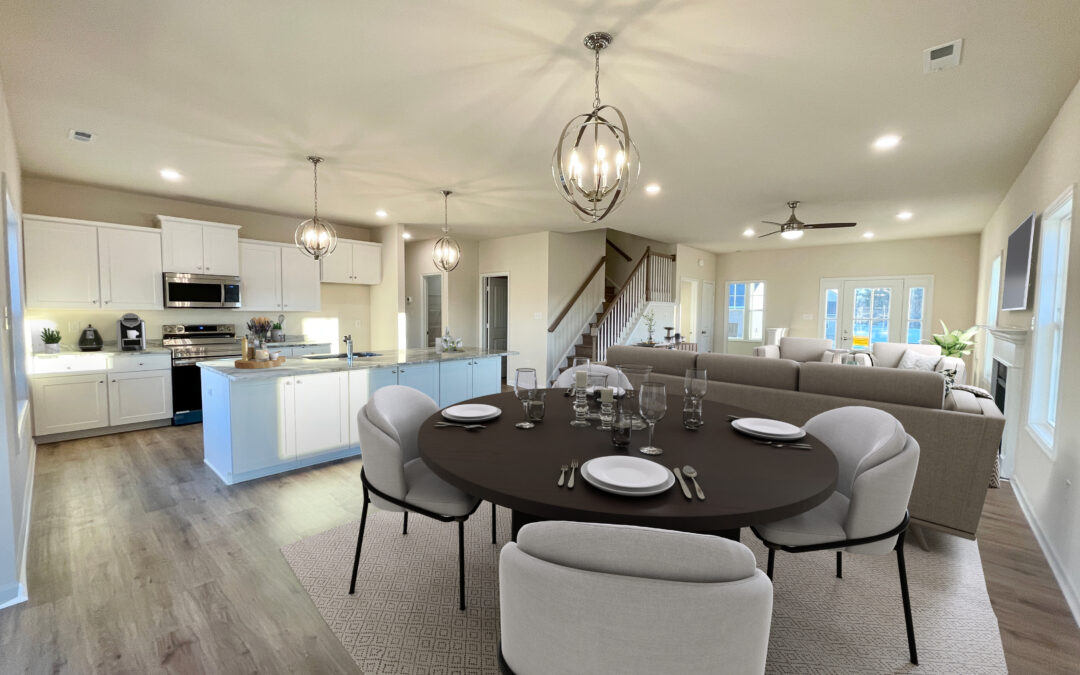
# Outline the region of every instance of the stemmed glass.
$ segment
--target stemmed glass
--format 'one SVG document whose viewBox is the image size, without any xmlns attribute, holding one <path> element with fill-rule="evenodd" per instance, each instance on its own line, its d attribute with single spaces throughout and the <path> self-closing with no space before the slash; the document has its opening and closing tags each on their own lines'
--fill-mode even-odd
<svg viewBox="0 0 1080 675">
<path fill-rule="evenodd" d="M 649 444 L 639 450 L 644 454 L 655 455 L 663 454 L 663 449 L 653 446 L 653 438 L 656 423 L 663 418 L 667 410 L 666 384 L 659 382 L 643 382 L 638 393 L 640 414 L 647 421 L 649 432 Z"/>
<path fill-rule="evenodd" d="M 684 385 L 683 423 L 685 428 L 695 430 L 703 426 L 702 401 L 707 391 L 707 373 L 705 369 L 687 369 L 685 373 Z"/>
<path fill-rule="evenodd" d="M 523 429 L 530 429 L 535 427 L 534 423 L 530 421 L 529 414 L 529 402 L 534 399 L 537 388 L 537 381 L 536 370 L 533 368 L 516 368 L 514 389 L 516 397 L 523 403 L 525 420 L 514 425 L 518 428 Z"/>
</svg>

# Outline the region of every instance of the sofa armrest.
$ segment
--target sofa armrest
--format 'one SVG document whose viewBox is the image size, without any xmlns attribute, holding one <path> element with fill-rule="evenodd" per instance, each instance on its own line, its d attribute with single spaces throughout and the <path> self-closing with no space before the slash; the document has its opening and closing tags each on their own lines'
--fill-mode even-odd
<svg viewBox="0 0 1080 675">
<path fill-rule="evenodd" d="M 935 369 L 937 373 L 945 370 L 954 369 L 956 370 L 955 384 L 966 384 L 966 364 L 961 358 L 949 356 L 942 356 Z"/>
<path fill-rule="evenodd" d="M 780 358 L 780 349 L 778 345 L 762 345 L 754 348 L 753 352 L 753 356 L 758 357 L 762 357 L 778 359 Z"/>
</svg>

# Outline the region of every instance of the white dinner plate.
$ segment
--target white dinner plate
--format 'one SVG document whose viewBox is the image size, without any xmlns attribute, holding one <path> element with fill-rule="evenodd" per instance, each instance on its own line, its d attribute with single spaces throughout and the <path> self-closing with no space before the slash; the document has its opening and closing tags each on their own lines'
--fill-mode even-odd
<svg viewBox="0 0 1080 675">
<path fill-rule="evenodd" d="M 665 483 L 671 473 L 666 467 L 647 459 L 623 455 L 613 455 L 593 459 L 586 462 L 589 467 L 589 472 L 598 482 L 614 488 L 628 490 L 640 490 L 656 488 Z"/>
<path fill-rule="evenodd" d="M 494 406 L 483 404 L 460 404 L 448 408 L 442 411 L 443 417 L 451 421 L 464 422 L 474 422 L 491 420 L 500 416 L 502 412 L 500 408 Z"/>
<path fill-rule="evenodd" d="M 581 465 L 581 475 L 584 480 L 600 490 L 622 496 L 639 497 L 650 496 L 662 493 L 670 489 L 675 484 L 675 478 L 671 471 L 659 465 L 655 465 L 667 473 L 666 479 L 659 485 L 650 488 L 636 489 L 619 488 L 600 481 L 595 477 L 590 469 L 590 464 L 598 460 L 594 459 L 588 461 Z"/>
<path fill-rule="evenodd" d="M 797 426 L 782 421 L 763 418 L 742 418 L 733 420 L 731 424 L 735 429 L 748 435 L 770 440 L 787 441 L 797 440 L 806 436 L 805 430 Z"/>
</svg>

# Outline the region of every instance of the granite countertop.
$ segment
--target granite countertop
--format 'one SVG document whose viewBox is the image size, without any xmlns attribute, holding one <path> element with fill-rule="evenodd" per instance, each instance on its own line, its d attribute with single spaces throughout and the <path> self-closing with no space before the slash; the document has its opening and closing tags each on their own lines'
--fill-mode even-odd
<svg viewBox="0 0 1080 675">
<path fill-rule="evenodd" d="M 311 339 L 303 335 L 291 335 L 285 334 L 285 340 L 268 342 L 267 347 L 271 348 L 313 346 L 320 346 L 329 344 L 333 347 L 333 342 L 328 340 L 319 340 Z"/>
<path fill-rule="evenodd" d="M 108 355 L 124 355 L 153 354 L 160 353 L 171 354 L 170 349 L 160 346 L 160 340 L 157 346 L 149 346 L 143 350 L 136 350 L 122 351 L 115 344 L 109 345 L 105 345 L 102 349 L 95 351 L 81 351 L 77 347 L 73 348 L 66 345 L 62 345 L 62 350 L 57 353 L 36 352 L 32 353 L 34 358 L 42 357 L 47 358 L 81 356 Z"/>
<path fill-rule="evenodd" d="M 500 350 L 491 350 L 476 348 L 465 348 L 460 351 L 438 353 L 433 347 L 424 349 L 390 350 L 375 350 L 378 356 L 368 357 L 354 357 L 351 366 L 346 358 L 326 359 L 313 359 L 302 357 L 288 358 L 284 365 L 270 368 L 252 369 L 240 369 L 233 366 L 234 360 L 217 360 L 198 362 L 199 367 L 216 372 L 234 381 L 243 381 L 263 379 L 273 379 L 301 375 L 358 370 L 398 365 L 417 364 L 511 355 L 515 355 L 519 352 Z"/>
</svg>

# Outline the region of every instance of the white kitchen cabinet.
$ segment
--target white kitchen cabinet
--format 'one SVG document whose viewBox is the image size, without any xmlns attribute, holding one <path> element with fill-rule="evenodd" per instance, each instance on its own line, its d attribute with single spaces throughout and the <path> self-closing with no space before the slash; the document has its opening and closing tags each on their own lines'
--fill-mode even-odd
<svg viewBox="0 0 1080 675">
<path fill-rule="evenodd" d="M 76 309 L 100 307 L 100 294 L 97 228 L 79 221 L 31 216 L 25 216 L 24 221 L 24 248 L 26 272 L 26 301 L 29 308 L 51 308 Z"/>
<path fill-rule="evenodd" d="M 150 371 L 110 372 L 108 401 L 109 409 L 109 426 L 115 426 L 171 418 L 173 414 L 172 403 L 171 370 L 152 370 Z"/>
<path fill-rule="evenodd" d="M 321 297 L 319 271 L 319 263 L 293 246 L 281 247 L 282 307 L 284 311 L 318 311 L 321 307 Z"/>
<path fill-rule="evenodd" d="M 98 227 L 98 254 L 100 275 L 101 307 L 125 311 L 130 310 L 160 310 L 163 305 L 162 293 L 161 232 L 148 228 Z"/>
<path fill-rule="evenodd" d="M 243 311 L 280 311 L 282 304 L 281 267 L 281 247 L 277 245 L 258 243 L 244 240 L 239 245 L 240 274 L 241 282 L 241 304 Z"/>
<path fill-rule="evenodd" d="M 294 377 L 292 420 L 293 440 L 296 458 L 300 459 L 306 456 L 347 449 L 349 445 L 348 417 L 349 399 L 347 371 Z"/>
<path fill-rule="evenodd" d="M 439 394 L 438 402 L 442 408 L 469 399 L 501 392 L 501 357 L 485 357 L 484 358 L 453 360 L 440 363 Z"/>
<path fill-rule="evenodd" d="M 397 366 L 391 367 L 374 368 L 367 370 L 369 384 L 368 395 L 369 399 L 374 392 L 383 387 L 398 384 L 398 379 Z"/>
<path fill-rule="evenodd" d="M 437 363 L 425 363 L 421 364 L 409 364 L 398 366 L 398 384 L 416 389 L 428 395 L 437 403 L 439 399 L 439 368 Z"/>
<path fill-rule="evenodd" d="M 235 276 L 239 274 L 239 226 L 163 216 L 155 217 L 162 231 L 161 252 L 163 271 L 168 272 Z"/>
<path fill-rule="evenodd" d="M 34 435 L 38 436 L 100 428 L 109 426 L 108 392 L 105 373 L 64 375 L 31 378 L 32 407 L 34 423 Z"/>
<path fill-rule="evenodd" d="M 334 253 L 322 260 L 321 278 L 324 283 L 339 283 L 359 285 L 373 285 L 381 283 L 381 244 L 377 243 L 339 239 L 338 245 Z"/>
</svg>

